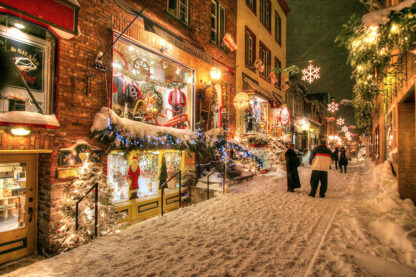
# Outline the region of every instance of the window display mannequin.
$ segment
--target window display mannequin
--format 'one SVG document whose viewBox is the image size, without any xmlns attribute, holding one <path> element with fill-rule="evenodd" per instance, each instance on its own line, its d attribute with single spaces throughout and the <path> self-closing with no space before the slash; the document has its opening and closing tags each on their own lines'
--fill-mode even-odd
<svg viewBox="0 0 416 277">
<path fill-rule="evenodd" d="M 129 198 L 130 200 L 138 198 L 137 194 L 139 189 L 139 183 L 140 171 L 139 162 L 137 158 L 138 157 L 133 157 L 128 171 L 128 176 L 127 180 L 129 185 L 130 192 L 130 196 Z"/>
<path fill-rule="evenodd" d="M 186 100 L 187 102 L 186 96 L 184 92 L 182 92 L 180 88 L 174 88 L 169 94 L 168 103 L 171 105 L 172 109 L 174 112 L 173 116 L 175 116 L 183 113 L 183 109 L 186 105 Z"/>
</svg>

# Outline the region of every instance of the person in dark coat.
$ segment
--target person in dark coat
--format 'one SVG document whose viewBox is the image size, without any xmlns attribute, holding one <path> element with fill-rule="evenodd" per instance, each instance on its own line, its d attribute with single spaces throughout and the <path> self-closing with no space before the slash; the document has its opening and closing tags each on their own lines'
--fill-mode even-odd
<svg viewBox="0 0 416 277">
<path fill-rule="evenodd" d="M 335 147 L 335 149 L 333 153 L 332 154 L 332 158 L 335 163 L 335 166 L 337 170 L 338 168 L 338 163 L 339 157 L 338 159 L 339 151 L 338 147 Z"/>
<path fill-rule="evenodd" d="M 301 186 L 297 168 L 299 167 L 301 163 L 296 154 L 294 150 L 295 149 L 295 145 L 294 144 L 290 144 L 288 149 L 285 154 L 286 162 L 288 188 L 287 191 L 290 192 L 294 192 L 295 187 L 296 188 L 300 188 Z"/>
<path fill-rule="evenodd" d="M 340 173 L 342 173 L 343 172 L 343 168 L 344 166 L 344 173 L 347 173 L 347 168 L 349 157 L 349 156 L 345 148 L 343 147 L 341 147 L 341 150 L 339 152 L 339 161 Z"/>
</svg>

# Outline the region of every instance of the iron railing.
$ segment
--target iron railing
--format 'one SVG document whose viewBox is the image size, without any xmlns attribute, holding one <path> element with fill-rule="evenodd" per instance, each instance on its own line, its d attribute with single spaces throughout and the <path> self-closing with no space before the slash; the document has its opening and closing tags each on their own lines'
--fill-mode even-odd
<svg viewBox="0 0 416 277">
<path fill-rule="evenodd" d="M 208 201 L 210 197 L 209 194 L 209 188 L 210 184 L 209 180 L 211 176 L 212 175 L 216 172 L 214 170 L 213 172 L 207 175 L 207 199 Z"/>
<path fill-rule="evenodd" d="M 98 183 L 97 183 L 91 187 L 84 196 L 79 199 L 76 203 L 76 219 L 75 217 L 76 230 L 78 230 L 79 226 L 78 218 L 79 210 L 79 203 L 90 193 L 95 189 L 95 208 L 94 206 L 95 212 L 95 220 L 94 224 L 95 230 L 95 234 L 94 232 L 95 237 L 97 237 L 98 231 Z"/>
<path fill-rule="evenodd" d="M 164 213 L 163 209 L 164 201 L 164 190 L 167 186 L 168 182 L 170 181 L 177 176 L 179 176 L 179 209 L 181 206 L 181 186 L 182 188 L 181 179 L 181 171 L 178 171 L 178 172 L 161 185 L 160 184 L 161 194 L 161 215 L 162 217 Z"/>
</svg>

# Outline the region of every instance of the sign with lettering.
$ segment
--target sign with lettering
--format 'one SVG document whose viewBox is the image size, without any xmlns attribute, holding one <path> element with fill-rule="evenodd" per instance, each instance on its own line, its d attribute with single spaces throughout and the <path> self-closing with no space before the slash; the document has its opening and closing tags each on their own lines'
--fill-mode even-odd
<svg viewBox="0 0 416 277">
<path fill-rule="evenodd" d="M 35 91 L 42 92 L 44 91 L 43 81 L 44 51 L 41 47 L 19 41 L 12 38 L 0 35 L 0 43 L 2 48 L 5 45 L 10 54 L 13 61 L 20 71 L 30 89 Z M 10 80 L 9 84 L 10 86 L 24 88 L 24 83 L 18 78 Z"/>
</svg>

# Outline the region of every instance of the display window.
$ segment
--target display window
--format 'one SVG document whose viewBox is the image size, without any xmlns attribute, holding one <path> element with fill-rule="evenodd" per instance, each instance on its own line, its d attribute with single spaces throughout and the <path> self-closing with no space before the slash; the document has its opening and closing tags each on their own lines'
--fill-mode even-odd
<svg viewBox="0 0 416 277">
<path fill-rule="evenodd" d="M 113 188 L 113 203 L 125 202 L 129 200 L 144 198 L 150 196 L 159 195 L 159 177 L 162 165 L 162 158 L 165 157 L 166 165 L 167 181 L 179 171 L 182 169 L 182 160 L 183 152 L 175 150 L 163 150 L 159 151 L 147 151 L 143 152 L 135 151 L 130 152 L 127 157 L 121 152 L 113 152 L 109 154 L 107 159 L 108 163 L 108 185 Z M 168 183 L 167 192 L 178 189 L 179 185 L 179 178 L 175 177 Z"/>
<path fill-rule="evenodd" d="M 252 96 L 250 99 L 249 107 L 244 111 L 245 115 L 245 125 L 244 127 L 245 133 L 257 133 L 255 132 L 264 133 L 268 133 L 269 123 L 269 105 L 268 101 L 260 97 L 256 96 Z"/>
<path fill-rule="evenodd" d="M 115 45 L 113 52 L 112 104 L 112 108 L 119 116 L 146 123 L 159 126 L 179 128 L 192 128 L 193 116 L 193 89 L 194 71 L 184 65 L 177 62 L 139 44 L 122 37 Z"/>
<path fill-rule="evenodd" d="M 18 74 L 13 74 L 6 87 L 2 92 L 0 99 L 0 112 L 19 111 L 38 112 L 37 103 L 43 114 L 51 114 L 55 113 L 55 72 L 56 38 L 49 32 L 45 29 L 34 24 L 6 14 L 0 14 L 0 47 L 5 47 L 8 51 L 14 63 L 19 70 L 27 85 L 31 91 L 32 97 L 27 91 L 23 82 Z"/>
<path fill-rule="evenodd" d="M 0 166 L 0 232 L 4 232 L 25 227 L 25 202 L 26 180 L 26 163 L 2 163 Z"/>
</svg>

